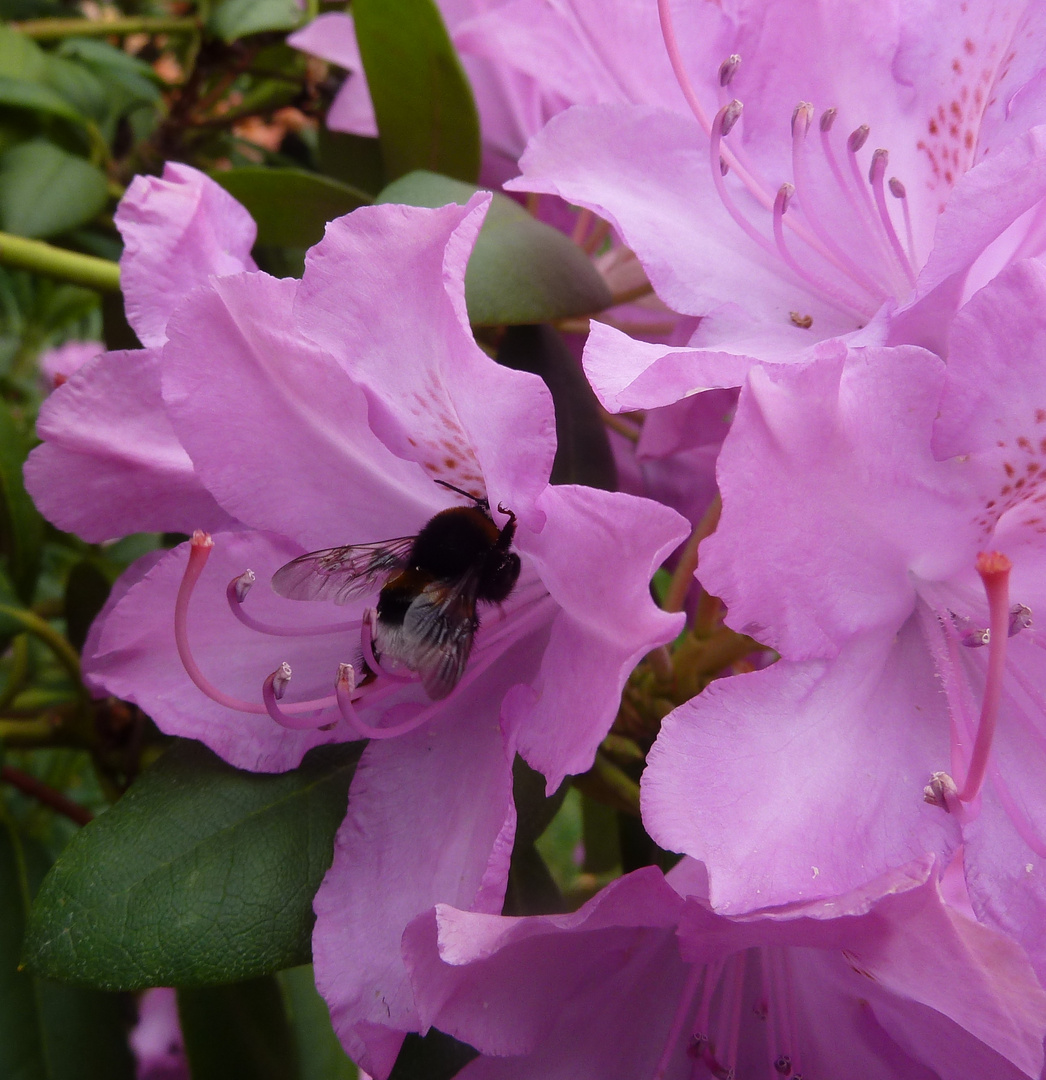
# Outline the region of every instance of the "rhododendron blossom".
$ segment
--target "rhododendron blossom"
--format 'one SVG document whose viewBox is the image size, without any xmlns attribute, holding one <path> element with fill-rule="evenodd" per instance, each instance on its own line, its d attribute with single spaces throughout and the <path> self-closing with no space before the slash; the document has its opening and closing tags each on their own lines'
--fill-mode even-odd
<svg viewBox="0 0 1046 1080">
<path fill-rule="evenodd" d="M 644 818 L 658 842 L 706 861 L 715 908 L 731 912 L 838 893 L 931 850 L 949 859 L 961 838 L 970 898 L 978 917 L 1021 941 L 1041 973 L 1046 969 L 1046 810 L 1042 781 L 1046 764 L 1046 659 L 1034 616 L 1046 601 L 1046 519 L 1041 478 L 1046 447 L 1046 270 L 1034 260 L 1008 267 L 965 306 L 951 326 L 949 364 L 914 346 L 852 348 L 829 342 L 816 362 L 751 374 L 718 465 L 723 511 L 718 532 L 702 546 L 699 578 L 728 604 L 728 623 L 776 648 L 784 658 L 768 670 L 718 682 L 667 718 L 644 777 Z M 702 762 L 700 784 L 694 784 L 694 762 Z"/>
<path fill-rule="evenodd" d="M 403 943 L 423 1019 L 474 1045 L 483 1055 L 458 1074 L 468 1080 L 554 1080 L 592 1076 L 607 1080 L 698 1080 L 860 1077 L 864 1080 L 1038 1076 L 1043 1064 L 1042 1038 L 1046 1028 L 1046 998 L 1019 947 L 952 910 L 941 899 L 927 859 L 899 869 L 868 888 L 825 902 L 800 903 L 731 920 L 708 910 L 702 866 L 687 859 L 666 876 L 649 867 L 615 881 L 573 915 L 513 918 L 459 912 L 442 905 L 409 926 Z"/>
<path fill-rule="evenodd" d="M 87 364 L 48 400 L 39 426 L 45 440 L 26 469 L 30 488 L 46 511 L 57 506 L 53 486 L 80 484 L 78 527 L 95 536 L 142 528 L 143 514 L 117 491 L 129 471 L 159 494 L 151 526 L 190 532 L 209 499 L 211 532 L 137 562 L 117 585 L 85 648 L 85 673 L 96 690 L 136 702 L 168 733 L 199 738 L 239 767 L 271 771 L 294 767 L 312 745 L 368 737 L 330 871 L 316 899 L 316 974 L 344 1043 L 373 1075 L 388 1075 L 403 1035 L 418 1025 L 398 950 L 402 928 L 435 901 L 500 911 L 514 832 L 510 766 L 517 750 L 556 787 L 565 774 L 586 769 L 613 718 L 625 679 L 642 654 L 676 634 L 680 619 L 656 610 L 647 587 L 651 574 L 687 531 L 677 513 L 633 496 L 547 483 L 556 444 L 551 398 L 537 377 L 498 366 L 477 348 L 468 325 L 463 294 L 465 264 L 490 196 L 435 211 L 389 205 L 365 209 L 331 223 L 323 240 L 307 254 L 304 278 L 280 280 L 209 257 L 225 225 L 206 209 L 215 185 L 184 167 L 167 179 L 134 185 L 120 221 L 128 239 L 128 310 L 150 333 L 145 354 L 108 354 Z M 484 498 L 498 528 L 513 515 L 512 550 L 523 562 L 519 580 L 500 605 L 480 605 L 475 643 L 459 681 L 428 693 L 408 664 L 392 669 L 375 660 L 369 634 L 380 581 L 336 607 L 278 597 L 266 584 L 277 569 L 303 552 L 414 535 L 441 509 L 471 501 Z M 139 266 L 184 242 L 193 246 L 200 287 L 178 294 L 151 293 Z M 142 393 L 137 412 L 162 421 L 163 446 L 139 453 L 135 415 L 113 416 L 111 371 L 123 368 L 125 400 Z"/>
<path fill-rule="evenodd" d="M 849 0 L 805 6 L 782 0 L 754 4 L 659 0 L 665 46 L 691 110 L 681 114 L 676 93 L 656 104 L 581 106 L 559 115 L 529 144 L 515 189 L 555 194 L 602 214 L 636 253 L 661 299 L 674 310 L 703 318 L 687 349 L 637 348 L 622 335 L 601 327 L 589 342 L 585 367 L 604 400 L 636 383 L 631 399 L 617 408 L 661 405 L 704 387 L 739 385 L 751 363 L 795 361 L 820 340 L 860 331 L 865 341 L 922 344 L 944 354 L 948 324 L 970 282 L 981 285 L 1007 258 L 1033 255 L 1043 247 L 1043 197 L 1046 193 L 1046 119 L 1037 89 L 1043 63 L 1043 11 L 1038 4 L 934 3 L 883 10 Z M 632 42 L 649 38 L 647 34 L 601 36 L 598 56 L 611 72 L 644 66 Z M 587 39 L 597 35 L 601 6 L 585 0 L 558 0 L 560 33 L 585 23 Z M 500 36 L 507 59 L 511 36 L 549 35 L 548 21 L 516 19 Z M 532 57 L 544 43 L 541 37 L 516 51 Z"/>
</svg>

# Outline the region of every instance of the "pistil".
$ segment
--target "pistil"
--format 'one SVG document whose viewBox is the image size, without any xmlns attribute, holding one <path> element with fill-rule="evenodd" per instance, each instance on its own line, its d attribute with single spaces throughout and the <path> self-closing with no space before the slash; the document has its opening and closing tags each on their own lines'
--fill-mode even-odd
<svg viewBox="0 0 1046 1080">
<path fill-rule="evenodd" d="M 989 616 L 989 635 L 987 673 L 981 712 L 972 755 L 964 783 L 957 797 L 962 803 L 970 803 L 980 792 L 987 771 L 990 752 L 996 727 L 1005 674 L 1007 645 L 1010 625 L 1009 576 L 1012 566 L 1011 561 L 1000 552 L 991 552 L 978 555 L 976 569 L 982 580 L 988 600 Z"/>
</svg>

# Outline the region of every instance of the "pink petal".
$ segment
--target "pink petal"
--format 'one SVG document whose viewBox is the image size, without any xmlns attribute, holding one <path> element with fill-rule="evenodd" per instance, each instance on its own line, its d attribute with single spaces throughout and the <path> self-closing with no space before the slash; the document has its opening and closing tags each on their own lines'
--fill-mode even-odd
<svg viewBox="0 0 1046 1080">
<path fill-rule="evenodd" d="M 137 176 L 129 187 L 114 216 L 125 245 L 120 266 L 127 318 L 145 347 L 163 345 L 167 320 L 181 300 L 211 276 L 235 273 L 255 266 L 250 254 L 256 235 L 256 224 L 244 208 L 211 179 L 187 165 L 173 162 L 166 163 L 163 178 Z"/>
</svg>

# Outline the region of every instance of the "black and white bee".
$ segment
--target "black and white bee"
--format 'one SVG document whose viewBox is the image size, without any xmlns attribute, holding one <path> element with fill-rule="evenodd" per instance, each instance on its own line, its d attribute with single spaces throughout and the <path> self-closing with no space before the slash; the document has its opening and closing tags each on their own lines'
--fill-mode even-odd
<svg viewBox="0 0 1046 1080">
<path fill-rule="evenodd" d="M 381 587 L 373 620 L 373 656 L 383 668 L 404 667 L 418 675 L 430 699 L 441 699 L 451 692 L 466 668 L 479 621 L 477 602 L 499 604 L 509 597 L 520 575 L 520 557 L 510 549 L 516 530 L 516 514 L 500 505 L 497 509 L 509 519 L 500 529 L 492 518 L 488 502 L 438 479 L 440 485 L 470 499 L 474 505 L 449 507 L 433 516 L 417 535 L 371 543 L 330 548 L 302 555 L 278 569 L 271 580 L 274 591 L 285 598 L 301 600 L 330 600 L 343 605 Z"/>
</svg>

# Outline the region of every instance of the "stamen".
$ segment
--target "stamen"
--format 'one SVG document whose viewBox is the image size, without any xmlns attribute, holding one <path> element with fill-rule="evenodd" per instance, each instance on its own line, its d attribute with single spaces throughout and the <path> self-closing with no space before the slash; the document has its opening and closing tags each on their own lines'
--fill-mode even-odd
<svg viewBox="0 0 1046 1080">
<path fill-rule="evenodd" d="M 1010 618 L 1008 632 L 1008 636 L 1013 637 L 1021 631 L 1032 626 L 1032 610 L 1026 605 L 1019 603 L 1013 606 L 1010 610 Z"/>
<path fill-rule="evenodd" d="M 866 318 L 868 313 L 862 309 L 860 303 L 842 293 L 833 285 L 802 267 L 792 255 L 785 243 L 783 229 L 784 215 L 795 192 L 794 186 L 786 181 L 779 189 L 773 212 L 773 230 L 778 253 L 791 270 L 802 280 L 806 282 L 815 290 L 831 298 L 837 305 L 860 319 Z"/>
<path fill-rule="evenodd" d="M 806 200 L 800 195 L 804 214 L 815 234 L 824 246 L 817 247 L 833 265 L 853 279 L 857 284 L 877 298 L 884 292 L 883 288 L 871 278 L 864 271 L 835 239 L 830 230 L 825 227 L 816 211 L 813 198 Z M 792 161 L 795 184 L 801 191 L 812 192 L 813 188 L 804 152 L 805 139 L 812 122 L 813 106 L 802 101 L 793 113 L 792 124 Z M 836 110 L 831 109 L 822 115 L 820 128 L 823 133 L 829 130 Z M 845 192 L 847 187 L 839 175 L 837 181 Z M 825 119 L 830 112 L 833 116 L 826 126 Z"/>
<path fill-rule="evenodd" d="M 987 646 L 990 642 L 991 633 L 989 628 L 976 628 L 965 631 L 961 636 L 960 641 L 963 646 L 967 648 L 978 648 Z"/>
<path fill-rule="evenodd" d="M 710 166 L 717 192 L 725 208 L 738 226 L 757 244 L 772 257 L 776 257 L 777 252 L 773 245 L 753 227 L 736 206 L 726 190 L 720 163 L 724 159 L 721 153 L 721 143 L 724 132 L 732 128 L 741 114 L 743 104 L 735 99 L 720 109 L 716 115 L 710 135 Z"/>
<path fill-rule="evenodd" d="M 983 582 L 988 599 L 990 640 L 984 698 L 971 760 L 965 781 L 957 797 L 964 803 L 970 803 L 980 792 L 986 772 L 998 714 L 1004 680 L 1010 615 L 1008 585 L 1012 562 L 1000 552 L 982 553 L 977 558 L 976 569 Z"/>
<path fill-rule="evenodd" d="M 838 110 L 834 107 L 830 107 L 822 113 L 819 123 L 821 133 L 828 133 L 834 124 Z"/>
<path fill-rule="evenodd" d="M 850 154 L 856 154 L 865 145 L 870 133 L 870 127 L 866 124 L 862 124 L 849 135 L 847 142 L 847 147 Z"/>
<path fill-rule="evenodd" d="M 313 627 L 292 627 L 278 626 L 260 621 L 243 610 L 242 605 L 256 581 L 256 575 L 249 569 L 229 583 L 226 590 L 226 595 L 230 611 L 243 624 L 254 631 L 271 636 L 293 637 L 298 636 L 316 636 L 330 633 L 359 632 L 361 625 L 359 620 Z"/>
<path fill-rule="evenodd" d="M 911 285 L 915 286 L 916 278 L 911 265 L 902 247 L 889 214 L 885 199 L 884 182 L 885 172 L 888 161 L 888 151 L 879 147 L 874 151 L 869 172 L 869 182 L 871 183 L 878 213 L 892 250 Z"/>
<path fill-rule="evenodd" d="M 658 11 L 662 35 L 670 62 L 678 84 L 688 104 L 706 135 L 711 135 L 711 126 L 708 117 L 701 104 L 688 77 L 675 34 L 670 8 L 670 0 L 657 0 Z"/>
<path fill-rule="evenodd" d="M 914 235 L 909 204 L 907 198 L 905 185 L 896 177 L 892 177 L 888 182 L 891 194 L 901 202 L 905 225 L 908 257 L 913 268 L 919 264 L 915 254 Z"/>
<path fill-rule="evenodd" d="M 720 65 L 718 76 L 720 86 L 724 88 L 728 86 L 732 81 L 741 63 L 741 56 L 738 54 L 732 54 Z"/>
<path fill-rule="evenodd" d="M 193 533 L 190 545 L 189 558 L 175 602 L 174 625 L 176 647 L 183 666 L 193 683 L 207 696 L 217 703 L 233 710 L 254 715 L 273 715 L 267 706 L 235 697 L 220 690 L 203 674 L 193 656 L 188 637 L 187 622 L 189 603 L 196 585 L 214 546 L 212 538 L 204 532 L 198 530 Z M 320 701 L 297 703 L 280 712 L 284 714 L 311 711 L 336 704 L 333 696 Z M 318 726 L 310 723 L 304 726 L 311 727 Z"/>
<path fill-rule="evenodd" d="M 290 664 L 284 662 L 263 681 L 262 694 L 265 710 L 274 721 L 282 727 L 294 730 L 312 730 L 327 726 L 332 718 L 323 715 L 323 711 L 333 703 L 330 697 L 309 702 L 296 703 L 297 712 L 309 711 L 315 714 L 310 716 L 296 716 L 284 711 L 277 702 L 283 697 L 292 675 Z"/>
<path fill-rule="evenodd" d="M 189 603 L 196 584 L 205 566 L 214 545 L 211 536 L 197 529 L 192 535 L 188 562 L 180 584 L 175 605 L 174 622 L 176 648 L 185 671 L 196 686 L 207 696 L 218 703 L 233 710 L 264 716 L 267 710 L 261 705 L 228 695 L 216 687 L 205 677 L 194 659 L 189 643 L 187 629 L 187 619 Z"/>
</svg>

